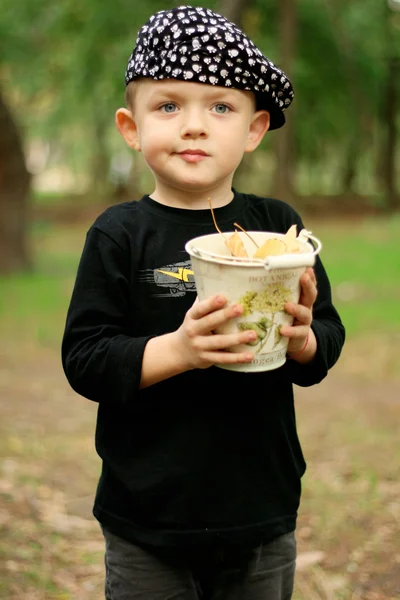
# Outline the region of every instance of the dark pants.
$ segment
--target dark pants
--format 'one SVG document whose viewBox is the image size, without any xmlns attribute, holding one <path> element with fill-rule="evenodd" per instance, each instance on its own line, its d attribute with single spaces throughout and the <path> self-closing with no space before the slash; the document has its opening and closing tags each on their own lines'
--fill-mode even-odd
<svg viewBox="0 0 400 600">
<path fill-rule="evenodd" d="M 106 545 L 105 561 L 106 571 L 106 600 L 291 600 L 293 591 L 296 555 L 296 544 L 294 532 L 286 534 L 270 542 L 252 550 L 237 552 L 222 553 L 216 550 L 202 555 L 190 553 L 185 556 L 174 556 L 171 552 L 157 553 L 149 552 L 122 539 L 103 529 Z"/>
</svg>

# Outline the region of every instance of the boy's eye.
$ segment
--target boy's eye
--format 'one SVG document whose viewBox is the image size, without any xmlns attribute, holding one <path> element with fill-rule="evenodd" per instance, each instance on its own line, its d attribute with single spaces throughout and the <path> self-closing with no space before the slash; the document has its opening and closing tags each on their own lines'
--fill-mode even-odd
<svg viewBox="0 0 400 600">
<path fill-rule="evenodd" d="M 175 104 L 171 102 L 165 104 L 160 107 L 161 111 L 168 113 L 173 113 L 176 109 L 177 108 Z"/>
<path fill-rule="evenodd" d="M 228 112 L 230 110 L 228 106 L 224 104 L 220 103 L 221 104 L 216 104 L 214 107 L 216 113 L 219 114 L 224 114 Z"/>
</svg>

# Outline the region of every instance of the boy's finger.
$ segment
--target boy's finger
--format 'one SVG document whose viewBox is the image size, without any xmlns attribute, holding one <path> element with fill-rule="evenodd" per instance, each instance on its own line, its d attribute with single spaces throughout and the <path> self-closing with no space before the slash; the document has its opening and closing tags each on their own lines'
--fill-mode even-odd
<svg viewBox="0 0 400 600">
<path fill-rule="evenodd" d="M 215 297 L 193 306 L 188 312 L 189 317 L 192 319 L 192 324 L 191 329 L 192 335 L 206 335 L 213 332 L 215 329 L 233 319 L 242 315 L 244 310 L 242 305 L 234 304 L 226 305 L 226 300 L 220 298 Z"/>
<path fill-rule="evenodd" d="M 227 352 L 209 352 L 204 354 L 204 359 L 211 364 L 230 365 L 245 363 L 249 363 L 253 360 L 254 356 L 251 352 L 243 352 L 239 353 L 226 351 Z"/>
<path fill-rule="evenodd" d="M 216 334 L 209 336 L 204 336 L 204 345 L 205 349 L 210 351 L 223 350 L 228 350 L 233 347 L 240 345 L 245 345 L 253 342 L 257 339 L 257 335 L 253 330 L 249 330 L 244 332 L 229 334 Z"/>
<path fill-rule="evenodd" d="M 315 276 L 312 271 L 311 273 L 307 271 L 309 271 L 310 270 L 308 270 L 300 277 L 300 282 L 302 286 L 308 286 L 316 289 L 316 280 Z"/>
<path fill-rule="evenodd" d="M 299 325 L 295 326 L 283 326 L 280 331 L 280 333 L 283 337 L 287 337 L 291 339 L 295 339 L 306 338 L 309 331 L 309 326 L 303 325 Z"/>
<path fill-rule="evenodd" d="M 311 309 L 317 297 L 317 289 L 315 284 L 312 278 L 308 274 L 304 274 L 300 280 L 302 292 L 301 293 L 301 303 Z"/>
<path fill-rule="evenodd" d="M 226 305 L 227 301 L 226 297 L 222 295 L 216 295 L 201 301 L 197 297 L 194 303 L 188 312 L 190 317 L 195 320 L 200 319 L 212 312 L 221 308 Z"/>
<path fill-rule="evenodd" d="M 290 303 L 286 303 L 285 308 L 286 312 L 295 317 L 300 323 L 308 326 L 311 325 L 312 319 L 312 312 L 310 308 L 306 306 L 299 304 Z"/>
<path fill-rule="evenodd" d="M 311 279 L 315 286 L 317 285 L 317 283 L 314 269 L 310 267 L 308 267 L 305 272 L 305 273 L 309 275 Z"/>
</svg>

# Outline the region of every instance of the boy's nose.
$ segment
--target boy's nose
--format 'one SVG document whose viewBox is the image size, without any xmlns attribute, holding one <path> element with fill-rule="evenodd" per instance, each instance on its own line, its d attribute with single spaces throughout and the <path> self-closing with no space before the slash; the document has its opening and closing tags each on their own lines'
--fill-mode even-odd
<svg viewBox="0 0 400 600">
<path fill-rule="evenodd" d="M 181 138 L 189 138 L 208 137 L 208 128 L 205 117 L 197 111 L 190 111 L 185 117 L 181 129 Z"/>
</svg>

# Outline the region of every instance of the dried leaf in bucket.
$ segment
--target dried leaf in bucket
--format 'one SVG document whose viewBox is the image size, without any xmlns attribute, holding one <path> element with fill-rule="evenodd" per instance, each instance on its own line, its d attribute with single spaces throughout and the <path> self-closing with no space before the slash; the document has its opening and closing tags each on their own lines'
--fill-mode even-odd
<svg viewBox="0 0 400 600">
<path fill-rule="evenodd" d="M 286 233 L 285 236 L 285 240 L 296 240 L 297 236 L 297 225 L 295 224 L 293 225 L 292 225 Z"/>
<path fill-rule="evenodd" d="M 232 235 L 228 238 L 221 232 L 217 224 L 211 202 L 211 200 L 209 197 L 209 203 L 212 216 L 215 227 L 220 235 L 224 238 L 224 242 L 230 251 L 232 255 L 236 257 L 249 257 L 246 251 L 243 243 L 237 231 Z"/>
<path fill-rule="evenodd" d="M 259 247 L 255 241 L 238 223 L 234 223 L 234 226 L 241 230 L 252 242 L 257 248 L 252 257 L 256 259 L 264 259 L 270 256 L 277 256 L 285 254 L 299 253 L 301 250 L 301 243 L 307 242 L 309 237 L 310 232 L 303 228 L 297 236 L 297 224 L 291 226 L 282 238 L 270 238 L 265 241 L 263 245 Z M 248 254 L 245 248 L 242 240 L 237 230 L 229 237 L 225 236 L 218 227 L 212 206 L 211 200 L 209 197 L 209 203 L 214 224 L 218 232 L 222 237 L 232 256 L 237 257 L 243 257 L 248 258 Z"/>
<path fill-rule="evenodd" d="M 236 230 L 235 233 L 225 240 L 225 242 L 232 255 L 236 257 L 248 257 L 247 251 L 246 251 L 243 243 L 238 232 Z"/>
<path fill-rule="evenodd" d="M 307 232 L 304 228 L 297 237 L 297 225 L 293 224 L 286 233 L 283 238 L 270 238 L 257 250 L 253 256 L 253 258 L 259 258 L 264 259 L 268 256 L 275 256 L 285 254 L 299 253 L 301 249 L 300 242 L 304 242 L 308 240 Z"/>
<path fill-rule="evenodd" d="M 287 252 L 286 245 L 284 241 L 276 238 L 271 238 L 266 240 L 264 244 L 254 253 L 253 258 L 257 258 L 262 259 L 266 258 L 268 256 L 276 256 L 284 254 Z"/>
<path fill-rule="evenodd" d="M 286 245 L 286 253 L 300 253 L 300 246 L 298 242 L 297 233 L 297 224 L 293 224 L 286 233 L 284 238 L 284 242 Z"/>
</svg>

